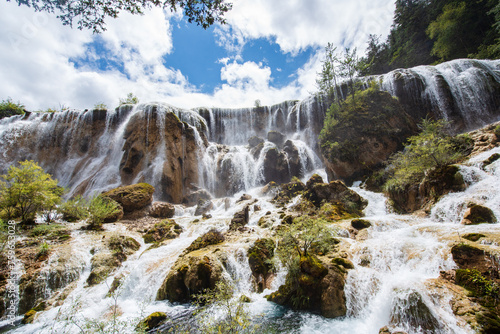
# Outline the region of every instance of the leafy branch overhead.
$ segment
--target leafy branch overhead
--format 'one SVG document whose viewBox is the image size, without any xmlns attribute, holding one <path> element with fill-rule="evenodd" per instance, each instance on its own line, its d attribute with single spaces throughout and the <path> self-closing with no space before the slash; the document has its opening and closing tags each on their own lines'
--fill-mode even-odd
<svg viewBox="0 0 500 334">
<path fill-rule="evenodd" d="M 63 24 L 73 26 L 74 21 L 79 30 L 86 29 L 92 30 L 95 34 L 106 30 L 106 19 L 111 18 L 117 18 L 121 12 L 128 12 L 132 14 L 143 14 L 145 10 L 157 7 L 165 9 L 169 9 L 173 12 L 180 9 L 187 18 L 189 23 L 195 23 L 206 29 L 217 22 L 225 24 L 224 14 L 231 10 L 232 4 L 228 3 L 223 0 L 166 0 L 164 1 L 156 0 L 47 0 L 15 0 L 20 5 L 25 5 L 32 8 L 38 12 L 47 12 L 56 14 Z"/>
</svg>

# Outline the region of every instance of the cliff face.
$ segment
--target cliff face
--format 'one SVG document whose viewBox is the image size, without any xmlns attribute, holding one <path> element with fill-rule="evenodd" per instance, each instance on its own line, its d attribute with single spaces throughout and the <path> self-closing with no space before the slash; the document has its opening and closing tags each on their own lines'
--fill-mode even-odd
<svg viewBox="0 0 500 334">
<path fill-rule="evenodd" d="M 401 147 L 401 143 L 424 117 L 445 118 L 453 122 L 456 131 L 466 131 L 500 119 L 500 61 L 456 60 L 436 66 L 422 66 L 405 70 L 397 70 L 382 76 L 359 79 L 363 82 L 373 79 L 380 83 L 380 88 L 396 97 L 400 105 L 397 110 L 384 120 L 381 128 L 367 116 L 352 120 L 354 126 L 337 134 L 337 142 L 354 141 L 358 153 L 349 161 L 333 154 L 325 155 L 323 163 L 319 157 L 318 137 L 330 104 L 322 96 L 313 96 L 303 101 L 289 101 L 271 106 L 235 109 L 205 108 L 186 110 L 159 103 L 123 106 L 116 110 L 68 111 L 49 114 L 31 114 L 0 119 L 0 173 L 5 173 L 9 166 L 18 161 L 29 159 L 35 160 L 69 190 L 69 196 L 76 194 L 89 195 L 132 183 L 146 182 L 156 187 L 155 198 L 178 203 L 184 201 L 191 193 L 204 188 L 214 196 L 226 196 L 274 181 L 287 183 L 293 176 L 304 177 L 327 165 L 330 179 L 355 180 L 364 174 L 367 167 L 371 168 Z"/>
</svg>

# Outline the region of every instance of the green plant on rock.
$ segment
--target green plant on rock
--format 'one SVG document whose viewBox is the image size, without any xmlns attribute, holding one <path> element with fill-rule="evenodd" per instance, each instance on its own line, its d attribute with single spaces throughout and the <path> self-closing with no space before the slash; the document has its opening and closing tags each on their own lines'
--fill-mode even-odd
<svg viewBox="0 0 500 334">
<path fill-rule="evenodd" d="M 94 110 L 107 110 L 108 108 L 108 107 L 105 103 L 101 102 L 94 104 Z"/>
<path fill-rule="evenodd" d="M 229 281 L 222 279 L 217 282 L 215 288 L 206 290 L 197 296 L 197 303 L 200 309 L 197 315 L 197 321 L 199 329 L 202 333 L 218 334 L 223 333 L 255 333 L 259 326 L 253 324 L 244 298 L 239 298 L 235 296 L 234 286 Z M 214 318 L 214 314 L 218 314 L 218 318 Z M 214 313 L 214 309 L 218 311 Z"/>
<path fill-rule="evenodd" d="M 432 170 L 438 169 L 457 162 L 464 157 L 464 153 L 456 148 L 453 143 L 452 137 L 447 134 L 446 128 L 448 124 L 445 120 L 434 121 L 425 119 L 421 125 L 421 133 L 409 138 L 404 151 L 395 153 L 390 159 L 390 170 L 391 176 L 386 183 L 384 187 L 386 191 L 399 190 L 404 190 L 406 186 L 418 183 L 422 180 L 424 176 Z"/>
<path fill-rule="evenodd" d="M 36 259 L 38 259 L 45 256 L 49 253 L 50 249 L 50 247 L 47 242 L 44 242 L 39 246 L 38 251 L 36 255 Z"/>
<path fill-rule="evenodd" d="M 116 214 L 121 209 L 119 204 L 109 198 L 98 195 L 94 197 L 90 200 L 88 208 L 89 216 L 89 225 L 91 229 L 101 229 L 103 224 L 107 218 Z"/>
<path fill-rule="evenodd" d="M 75 197 L 75 198 L 62 203 L 57 208 L 58 212 L 62 214 L 62 219 L 69 222 L 74 222 L 82 220 L 87 219 L 89 215 L 88 207 L 90 203 L 86 199 L 80 196 Z"/>
<path fill-rule="evenodd" d="M 127 104 L 137 104 L 139 103 L 139 99 L 132 93 L 128 93 L 126 97 L 127 98 L 121 99 L 120 97 L 119 102 L 119 106 L 121 106 Z"/>
<path fill-rule="evenodd" d="M 0 119 L 16 115 L 20 115 L 24 114 L 24 108 L 26 107 L 19 102 L 15 103 L 10 97 L 5 100 L 0 101 Z"/>
<path fill-rule="evenodd" d="M 22 223 L 33 223 L 35 219 L 36 214 L 44 210 L 50 210 L 60 203 L 63 192 L 63 188 L 57 186 L 57 180 L 52 179 L 51 175 L 45 172 L 38 164 L 33 161 L 23 161 L 19 163 L 19 167 L 12 165 L 9 169 L 6 175 L 1 176 L 5 180 L 0 182 L 0 209 L 9 219 L 14 218 L 20 218 Z"/>
</svg>

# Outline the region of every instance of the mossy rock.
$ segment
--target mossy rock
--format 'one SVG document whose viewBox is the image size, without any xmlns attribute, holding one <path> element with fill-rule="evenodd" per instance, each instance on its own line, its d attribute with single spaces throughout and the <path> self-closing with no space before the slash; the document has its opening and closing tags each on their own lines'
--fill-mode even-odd
<svg viewBox="0 0 500 334">
<path fill-rule="evenodd" d="M 500 159 L 500 154 L 498 153 L 496 153 L 492 155 L 487 159 L 483 162 L 482 166 L 483 168 L 491 164 L 499 159 Z"/>
<path fill-rule="evenodd" d="M 213 245 L 221 243 L 225 241 L 225 239 L 224 235 L 220 232 L 214 229 L 211 229 L 210 231 L 199 237 L 191 243 L 191 245 L 183 252 L 185 253 L 189 253 L 206 247 L 210 245 Z"/>
<path fill-rule="evenodd" d="M 319 175 L 317 174 L 313 174 L 308 181 L 307 180 L 306 187 L 307 189 L 311 189 L 315 184 L 320 184 L 324 183 L 324 182 L 323 178 Z"/>
<path fill-rule="evenodd" d="M 143 238 L 145 243 L 156 243 L 154 242 L 160 243 L 168 239 L 175 239 L 183 232 L 183 228 L 179 225 L 173 220 L 169 219 L 165 219 L 160 222 L 155 224 L 152 228 L 147 231 Z"/>
<path fill-rule="evenodd" d="M 91 272 L 87 280 L 87 285 L 92 286 L 98 284 L 105 280 L 113 270 L 119 267 L 124 259 L 123 258 L 123 254 L 119 253 L 112 254 L 106 253 L 97 253 L 91 260 Z"/>
<path fill-rule="evenodd" d="M 500 333 L 500 318 L 498 315 L 491 311 L 485 311 L 483 312 L 478 312 L 476 315 L 476 321 L 480 324 L 481 328 L 478 332 L 480 334 L 495 334 Z"/>
<path fill-rule="evenodd" d="M 28 324 L 32 323 L 37 312 L 33 309 L 32 309 L 25 313 L 23 319 L 21 321 L 22 324 Z"/>
<path fill-rule="evenodd" d="M 129 255 L 140 249 L 140 243 L 133 238 L 128 236 L 118 235 L 113 235 L 107 240 L 107 245 L 110 250 L 114 252 L 118 252 L 123 253 Z"/>
<path fill-rule="evenodd" d="M 487 223 L 491 224 L 497 222 L 497 219 L 494 214 L 492 210 L 486 207 L 474 204 L 468 208 L 465 213 L 461 224 L 468 225 L 475 225 Z"/>
<path fill-rule="evenodd" d="M 167 319 L 167 315 L 165 313 L 161 312 L 154 312 L 145 318 L 138 324 L 137 329 L 142 330 L 149 331 L 155 328 L 162 322 Z"/>
<path fill-rule="evenodd" d="M 359 230 L 365 229 L 371 227 L 372 225 L 369 221 L 361 219 L 355 219 L 351 221 L 351 226 L 356 229 Z"/>
<path fill-rule="evenodd" d="M 253 274 L 257 279 L 260 275 L 265 280 L 270 272 L 274 270 L 271 260 L 274 255 L 275 242 L 271 239 L 267 238 L 268 239 L 260 239 L 256 240 L 253 246 L 249 248 L 248 253 L 248 262 Z"/>
<path fill-rule="evenodd" d="M 132 212 L 143 208 L 152 203 L 152 199 L 154 191 L 155 191 L 154 187 L 146 183 L 141 183 L 127 186 L 119 187 L 104 193 L 103 196 L 110 198 L 121 204 L 125 212 Z"/>
<path fill-rule="evenodd" d="M 311 276 L 315 279 L 320 279 L 324 277 L 328 272 L 327 268 L 322 264 L 320 260 L 313 256 L 301 256 L 299 266 L 302 272 Z"/>
<path fill-rule="evenodd" d="M 340 266 L 345 269 L 354 269 L 354 265 L 350 260 L 342 258 L 336 258 L 332 259 L 332 264 L 338 267 Z"/>
<path fill-rule="evenodd" d="M 477 233 L 469 233 L 464 235 L 461 237 L 467 240 L 475 242 L 479 240 L 480 238 L 487 237 L 483 234 Z"/>
</svg>

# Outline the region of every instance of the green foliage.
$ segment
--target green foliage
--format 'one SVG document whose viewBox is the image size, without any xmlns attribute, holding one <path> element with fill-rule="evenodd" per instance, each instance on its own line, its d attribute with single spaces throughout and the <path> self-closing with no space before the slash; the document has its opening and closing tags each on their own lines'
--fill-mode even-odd
<svg viewBox="0 0 500 334">
<path fill-rule="evenodd" d="M 208 232 L 194 240 L 188 248 L 186 248 L 185 253 L 188 253 L 208 246 L 220 243 L 222 243 L 225 239 L 222 233 L 213 228 L 212 229 L 208 231 Z"/>
<path fill-rule="evenodd" d="M 119 103 L 120 107 L 121 105 L 130 104 L 137 104 L 139 103 L 139 99 L 132 93 L 128 93 L 127 97 L 123 99 L 120 98 Z"/>
<path fill-rule="evenodd" d="M 280 240 L 277 251 L 278 255 L 283 263 L 293 267 L 293 264 L 296 259 L 302 257 L 307 257 L 314 246 L 315 248 L 325 249 L 331 242 L 334 232 L 328 228 L 325 220 L 319 218 L 317 219 L 313 219 L 307 216 L 295 218 L 293 224 L 287 225 L 282 225 L 277 234 Z"/>
<path fill-rule="evenodd" d="M 406 186 L 413 184 L 419 183 L 428 172 L 433 169 L 437 169 L 457 162 L 463 157 L 463 153 L 455 149 L 452 143 L 451 138 L 446 132 L 447 121 L 442 120 L 438 121 L 424 120 L 421 125 L 421 133 L 415 136 L 409 138 L 404 151 L 396 152 L 390 159 L 391 176 L 384 186 L 387 191 L 396 190 L 404 190 Z"/>
<path fill-rule="evenodd" d="M 239 298 L 235 296 L 234 286 L 226 280 L 222 279 L 217 282 L 215 288 L 206 290 L 203 293 L 196 296 L 198 305 L 200 309 L 197 316 L 198 325 L 201 333 L 219 334 L 224 333 L 255 333 L 258 327 L 252 323 L 249 311 L 244 298 Z M 213 318 L 215 314 L 219 314 L 217 318 Z M 220 311 L 215 313 L 214 309 Z"/>
<path fill-rule="evenodd" d="M 24 108 L 26 107 L 19 102 L 15 103 L 10 97 L 5 100 L 2 100 L 2 102 L 0 102 L 0 119 L 7 117 L 9 117 L 15 115 L 20 115 L 24 114 Z"/>
<path fill-rule="evenodd" d="M 494 130 L 494 134 L 498 137 L 500 138 L 500 125 L 497 125 Z"/>
<path fill-rule="evenodd" d="M 108 198 L 99 195 L 94 197 L 90 200 L 88 208 L 89 216 L 89 224 L 92 229 L 101 229 L 104 222 L 107 218 L 115 214 L 120 211 L 120 207 L 118 203 Z"/>
<path fill-rule="evenodd" d="M 94 104 L 94 110 L 107 110 L 108 108 L 106 104 L 102 102 L 101 102 Z"/>
<path fill-rule="evenodd" d="M 70 222 L 74 222 L 86 219 L 89 215 L 88 208 L 89 204 L 87 200 L 80 196 L 76 196 L 74 199 L 66 201 L 59 205 L 57 209 L 60 214 L 61 212 L 63 220 Z"/>
<path fill-rule="evenodd" d="M 43 210 L 50 210 L 60 203 L 63 192 L 62 188 L 57 186 L 57 180 L 55 180 L 33 161 L 24 161 L 19 163 L 19 167 L 12 165 L 9 169 L 7 174 L 1 177 L 5 180 L 0 182 L 0 209 L 10 218 L 20 218 L 21 222 L 26 223 L 34 222 L 35 217 L 37 213 Z"/>
<path fill-rule="evenodd" d="M 50 249 L 50 246 L 45 242 L 39 246 L 39 247 L 38 251 L 36 255 L 36 259 L 38 259 L 45 256 L 49 253 Z"/>
<path fill-rule="evenodd" d="M 485 277 L 476 269 L 457 269 L 456 274 L 456 280 L 458 284 L 464 287 L 470 291 L 476 296 L 489 296 L 497 298 L 499 297 L 499 288 L 497 284 Z"/>
<path fill-rule="evenodd" d="M 32 8 L 36 11 L 42 11 L 50 13 L 57 13 L 57 17 L 61 20 L 62 24 L 73 26 L 74 20 L 79 30 L 86 29 L 92 30 L 95 34 L 106 30 L 106 25 L 105 21 L 109 18 L 117 18 L 121 11 L 127 12 L 133 14 L 142 14 L 146 11 L 154 7 L 169 9 L 174 12 L 180 9 L 187 18 L 189 23 L 195 23 L 206 29 L 215 23 L 225 24 L 224 14 L 232 9 L 232 4 L 222 0 L 174 0 L 152 1 L 120 0 L 99 1 L 85 2 L 78 1 L 64 2 L 45 0 L 16 0 L 19 5 L 25 5 Z"/>
</svg>

